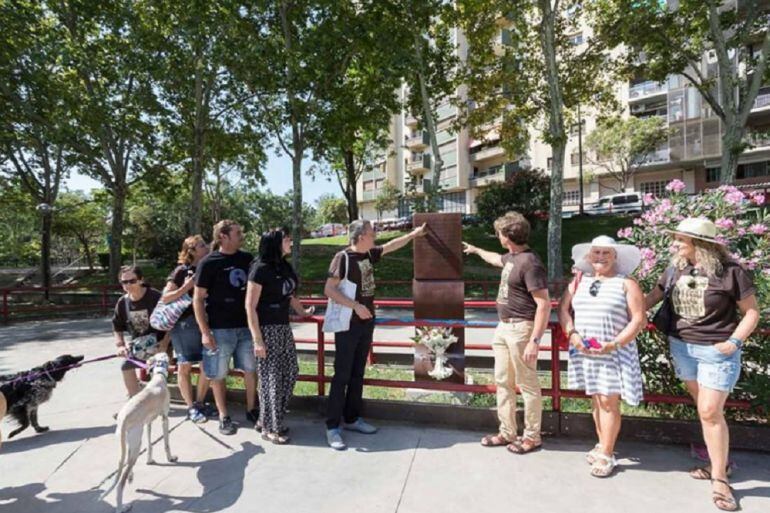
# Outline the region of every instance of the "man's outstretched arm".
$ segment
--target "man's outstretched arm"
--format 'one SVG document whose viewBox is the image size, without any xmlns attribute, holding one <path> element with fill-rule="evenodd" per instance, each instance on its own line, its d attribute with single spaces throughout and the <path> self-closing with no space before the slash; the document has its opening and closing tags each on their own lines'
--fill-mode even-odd
<svg viewBox="0 0 770 513">
<path fill-rule="evenodd" d="M 463 242 L 464 250 L 463 248 L 464 253 L 469 254 L 475 254 L 481 257 L 483 260 L 491 265 L 502 268 L 503 266 L 502 255 L 494 252 L 485 250 Z"/>
</svg>

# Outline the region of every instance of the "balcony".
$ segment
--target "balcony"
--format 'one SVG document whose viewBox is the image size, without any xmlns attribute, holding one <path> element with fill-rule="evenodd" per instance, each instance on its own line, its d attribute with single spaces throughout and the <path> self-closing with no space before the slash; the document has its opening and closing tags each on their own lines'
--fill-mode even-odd
<svg viewBox="0 0 770 513">
<path fill-rule="evenodd" d="M 430 154 L 418 154 L 413 156 L 411 160 L 407 164 L 407 172 L 414 175 L 417 174 L 422 174 L 428 172 L 430 169 L 431 163 Z"/>
<path fill-rule="evenodd" d="M 412 135 L 405 138 L 405 144 L 407 148 L 411 151 L 419 151 L 425 148 L 429 145 L 429 135 L 426 131 L 422 131 Z"/>
<path fill-rule="evenodd" d="M 764 149 L 770 146 L 770 134 L 766 133 L 749 133 L 746 137 L 746 142 L 752 146 L 748 151 L 759 149 Z"/>
<path fill-rule="evenodd" d="M 375 199 L 377 191 L 373 190 L 369 190 L 371 191 L 363 191 L 363 200 L 366 201 L 370 201 Z"/>
<path fill-rule="evenodd" d="M 505 155 L 505 150 L 499 145 L 494 145 L 496 146 L 487 147 L 477 152 L 470 154 L 470 158 L 471 162 L 476 163 L 481 162 L 495 158 L 502 157 Z"/>
<path fill-rule="evenodd" d="M 416 127 L 419 121 L 418 119 L 415 115 L 411 114 L 406 114 L 405 117 L 405 124 L 410 127 Z"/>
<path fill-rule="evenodd" d="M 629 87 L 629 101 L 637 101 L 637 100 L 667 93 L 667 87 L 665 83 L 658 83 L 650 81 L 646 81 Z"/>
<path fill-rule="evenodd" d="M 763 87 L 759 92 L 754 102 L 752 110 L 761 109 L 765 108 L 770 107 L 770 87 Z"/>
<path fill-rule="evenodd" d="M 519 162 L 509 162 L 503 165 L 497 165 L 486 169 L 480 170 L 473 175 L 470 179 L 470 187 L 481 187 L 489 185 L 496 182 L 502 182 L 507 179 L 520 168 Z"/>
<path fill-rule="evenodd" d="M 493 50 L 495 55 L 500 56 L 504 55 L 506 50 L 511 47 L 512 43 L 512 39 L 510 30 L 502 29 L 496 36 L 493 41 Z"/>
<path fill-rule="evenodd" d="M 659 148 L 652 152 L 647 155 L 644 161 L 641 165 L 644 166 L 654 165 L 669 162 L 670 160 L 670 149 L 667 147 L 663 148 Z M 634 165 L 639 165 L 636 163 L 631 163 Z"/>
</svg>

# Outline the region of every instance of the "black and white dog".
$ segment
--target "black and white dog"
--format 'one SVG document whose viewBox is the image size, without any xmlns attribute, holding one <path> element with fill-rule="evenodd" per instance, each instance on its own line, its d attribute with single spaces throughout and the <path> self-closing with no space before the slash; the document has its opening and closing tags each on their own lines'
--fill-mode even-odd
<svg viewBox="0 0 770 513">
<path fill-rule="evenodd" d="M 38 407 L 49 400 L 57 383 L 62 380 L 67 371 L 83 360 L 84 356 L 63 355 L 38 367 L 15 374 L 0 375 L 0 391 L 6 404 L 8 415 L 18 423 L 19 427 L 10 433 L 8 439 L 12 438 L 27 428 L 31 424 L 37 433 L 48 431 L 48 427 L 40 426 L 38 422 Z"/>
</svg>

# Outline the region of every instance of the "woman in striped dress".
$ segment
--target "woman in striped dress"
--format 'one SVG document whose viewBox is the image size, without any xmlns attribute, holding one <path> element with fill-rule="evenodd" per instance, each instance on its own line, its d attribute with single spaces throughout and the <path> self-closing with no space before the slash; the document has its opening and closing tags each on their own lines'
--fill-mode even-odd
<svg viewBox="0 0 770 513">
<path fill-rule="evenodd" d="M 640 251 L 634 246 L 616 243 L 611 237 L 599 236 L 590 243 L 576 245 L 572 252 L 576 270 L 576 277 L 563 295 L 559 311 L 560 323 L 570 342 L 568 375 L 569 389 L 583 390 L 592 398 L 592 411 L 599 443 L 586 455 L 591 467 L 591 474 L 596 477 L 609 477 L 618 465 L 613 452 L 621 424 L 620 399 L 631 405 L 638 405 L 642 399 L 642 379 L 635 337 L 646 324 L 643 293 L 634 279 L 629 276 L 640 262 Z"/>
</svg>

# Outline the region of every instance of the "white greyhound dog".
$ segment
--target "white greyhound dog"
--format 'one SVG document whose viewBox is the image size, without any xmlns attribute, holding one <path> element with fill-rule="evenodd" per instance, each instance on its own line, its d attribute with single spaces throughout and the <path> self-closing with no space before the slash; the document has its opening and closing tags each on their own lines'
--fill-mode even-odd
<svg viewBox="0 0 770 513">
<path fill-rule="evenodd" d="M 148 444 L 147 453 L 147 464 L 153 464 L 151 426 L 153 420 L 160 415 L 162 420 L 163 436 L 167 461 L 174 462 L 178 458 L 171 455 L 169 440 L 169 422 L 170 396 L 167 386 L 168 367 L 169 363 L 166 353 L 160 353 L 150 358 L 147 363 L 152 370 L 152 377 L 147 385 L 127 402 L 117 416 L 117 427 L 116 432 L 120 442 L 120 458 L 114 482 L 101 496 L 100 501 L 117 486 L 116 513 L 123 513 L 131 508 L 130 504 L 123 508 L 123 493 L 126 481 L 131 482 L 133 478 L 133 468 L 140 454 L 142 433 L 143 428 L 146 424 Z"/>
</svg>

